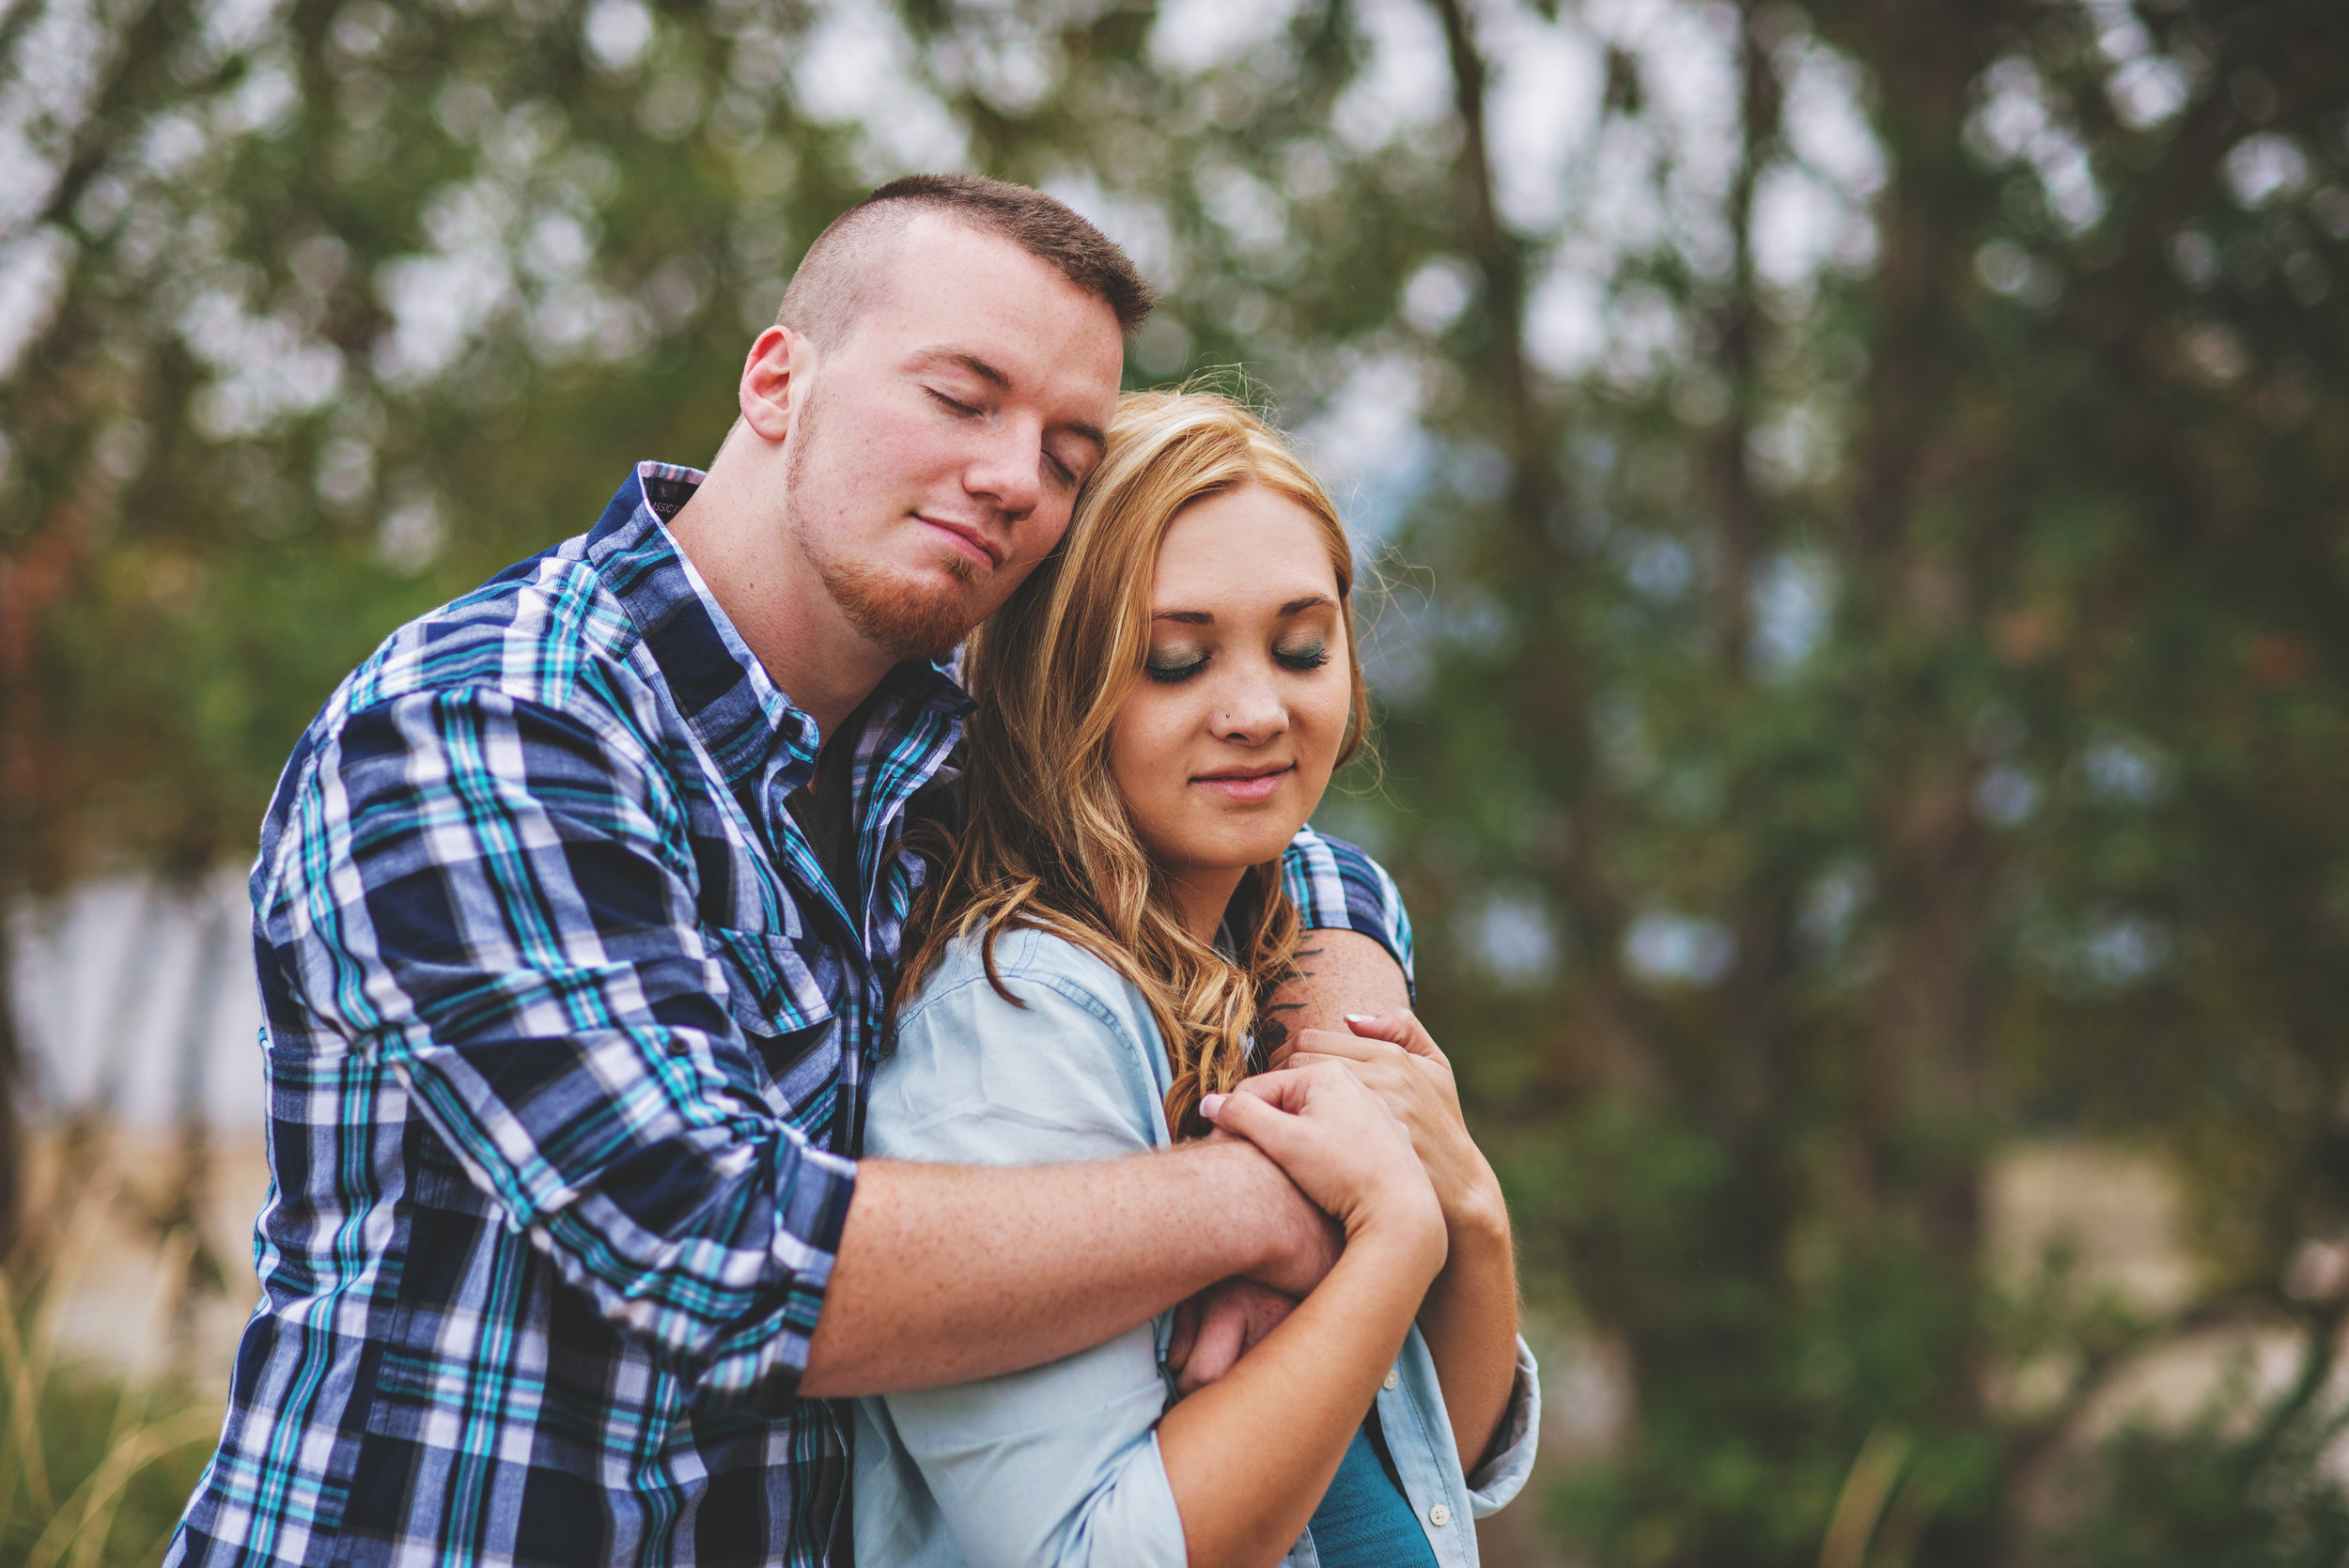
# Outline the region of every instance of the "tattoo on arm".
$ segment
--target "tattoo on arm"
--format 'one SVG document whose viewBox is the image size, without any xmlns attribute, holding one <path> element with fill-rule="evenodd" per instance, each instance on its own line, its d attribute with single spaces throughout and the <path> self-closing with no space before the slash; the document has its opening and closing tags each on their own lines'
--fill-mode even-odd
<svg viewBox="0 0 2349 1568">
<path fill-rule="evenodd" d="M 1301 1012 L 1305 1004 L 1300 1000 L 1281 1001 L 1268 998 L 1260 1008 L 1255 1050 L 1256 1061 L 1262 1063 L 1287 1042 L 1291 1033 L 1289 1022 L 1277 1015 Z M 1310 978 L 1312 972 L 1305 961 L 1320 956 L 1324 950 L 1319 947 L 1300 948 L 1283 981 L 1283 986 Z"/>
</svg>

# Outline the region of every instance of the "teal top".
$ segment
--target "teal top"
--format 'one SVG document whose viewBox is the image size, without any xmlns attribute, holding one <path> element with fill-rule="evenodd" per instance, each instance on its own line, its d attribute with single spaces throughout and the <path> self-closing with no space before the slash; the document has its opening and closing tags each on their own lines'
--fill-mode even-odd
<svg viewBox="0 0 2349 1568">
<path fill-rule="evenodd" d="M 1401 1486 L 1382 1457 L 1374 1418 L 1358 1429 L 1324 1497 L 1309 1521 L 1309 1532 L 1323 1568 L 1438 1568 L 1437 1559 Z"/>
<path fill-rule="evenodd" d="M 853 1513 L 858 1562 L 874 1568 L 1181 1567 L 1187 1558 L 1182 1524 L 1158 1447 L 1156 1425 L 1173 1397 L 1163 1364 L 1172 1312 L 1058 1362 L 974 1383 L 855 1401 Z M 1106 963 L 1067 940 L 1020 930 L 996 943 L 997 970 L 1018 1001 L 1006 1001 L 988 981 L 975 940 L 955 943 L 898 1018 L 894 1048 L 873 1073 L 864 1150 L 866 1157 L 1008 1166 L 1122 1157 L 1172 1143 L 1162 1107 L 1172 1075 L 1145 1000 Z M 1496 1450 L 1473 1479 L 1463 1475 L 1430 1355 L 1414 1328 L 1375 1405 L 1393 1472 L 1378 1479 L 1401 1502 L 1438 1568 L 1476 1568 L 1473 1520 L 1514 1498 L 1532 1466 L 1538 1422 L 1538 1385 L 1531 1355 L 1519 1344 L 1517 1380 Z M 1286 1559 L 1288 1568 L 1320 1568 L 1319 1514 Z M 1329 1522 L 1348 1530 L 1359 1511 L 1347 1491 Z M 1392 1525 L 1393 1510 L 1374 1510 L 1373 1527 Z"/>
</svg>

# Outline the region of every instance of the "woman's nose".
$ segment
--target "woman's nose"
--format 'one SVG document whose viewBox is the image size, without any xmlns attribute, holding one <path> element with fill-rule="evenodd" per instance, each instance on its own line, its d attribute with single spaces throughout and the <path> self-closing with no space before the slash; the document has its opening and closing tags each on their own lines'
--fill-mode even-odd
<svg viewBox="0 0 2349 1568">
<path fill-rule="evenodd" d="M 1280 734 L 1285 728 L 1286 709 L 1273 683 L 1258 674 L 1234 674 L 1221 689 L 1212 726 L 1218 737 L 1243 744 L 1259 745 Z"/>
</svg>

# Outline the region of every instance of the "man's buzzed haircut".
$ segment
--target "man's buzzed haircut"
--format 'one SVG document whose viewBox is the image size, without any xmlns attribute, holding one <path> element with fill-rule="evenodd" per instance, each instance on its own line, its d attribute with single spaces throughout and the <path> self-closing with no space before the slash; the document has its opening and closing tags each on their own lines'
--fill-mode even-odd
<svg viewBox="0 0 2349 1568">
<path fill-rule="evenodd" d="M 777 321 L 823 347 L 842 341 L 881 273 L 888 254 L 913 217 L 926 210 L 984 233 L 999 235 L 1060 271 L 1076 286 L 1111 306 L 1123 331 L 1131 333 L 1153 308 L 1153 291 L 1119 246 L 1063 202 L 1028 187 L 971 175 L 915 175 L 890 181 L 841 214 L 818 236 L 794 272 L 779 308 Z"/>
</svg>

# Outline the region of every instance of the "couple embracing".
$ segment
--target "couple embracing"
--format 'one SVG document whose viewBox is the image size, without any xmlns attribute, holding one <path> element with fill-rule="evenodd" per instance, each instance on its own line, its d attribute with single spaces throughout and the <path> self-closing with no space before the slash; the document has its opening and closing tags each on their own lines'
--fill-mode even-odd
<svg viewBox="0 0 2349 1568">
<path fill-rule="evenodd" d="M 1119 394 L 1124 342 L 1149 292 L 1117 247 L 1050 196 L 977 178 L 921 177 L 881 188 L 818 238 L 743 369 L 738 423 L 707 472 L 641 462 L 593 528 L 398 630 L 333 696 L 294 751 L 268 815 L 253 879 L 272 1183 L 256 1241 L 263 1296 L 239 1349 L 226 1428 L 166 1560 L 196 1564 L 1473 1564 L 1472 1519 L 1509 1500 L 1530 1468 L 1538 1413 L 1499 1187 L 1464 1130 L 1444 1057 L 1408 1010 L 1408 922 L 1384 872 L 1305 822 L 1365 722 L 1346 535 L 1323 487 L 1254 415 L 1212 394 Z"/>
</svg>

